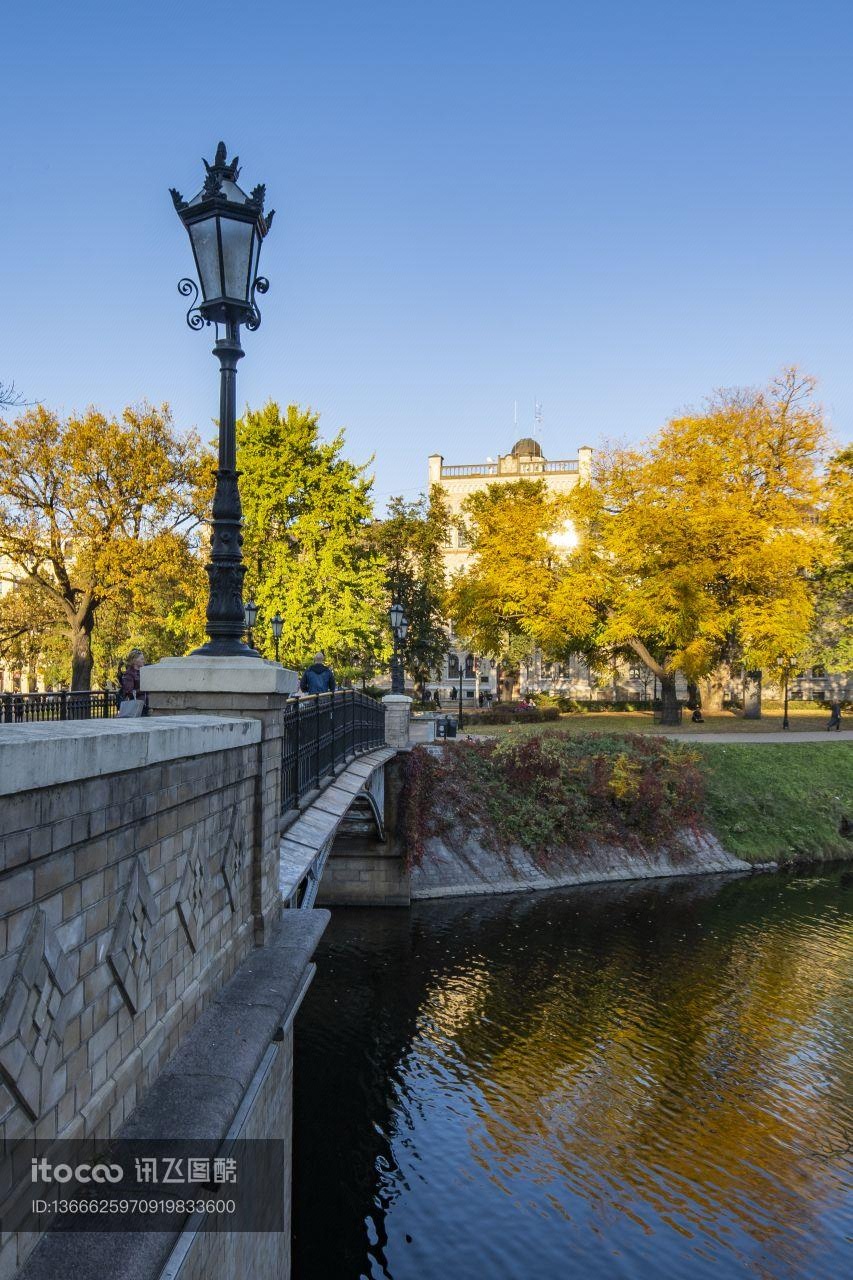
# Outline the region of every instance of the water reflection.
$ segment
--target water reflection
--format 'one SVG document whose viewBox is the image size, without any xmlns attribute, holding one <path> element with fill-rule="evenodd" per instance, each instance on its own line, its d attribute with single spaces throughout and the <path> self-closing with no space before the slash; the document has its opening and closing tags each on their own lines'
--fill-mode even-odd
<svg viewBox="0 0 853 1280">
<path fill-rule="evenodd" d="M 853 1056 L 851 892 L 833 875 L 806 880 L 713 878 L 555 891 L 542 895 L 420 904 L 411 911 L 337 912 L 321 951 L 318 976 L 300 1015 L 297 1038 L 294 1272 L 298 1280 L 358 1277 L 560 1280 L 564 1277 L 837 1276 L 846 1272 L 853 1140 L 850 1066 Z"/>
</svg>

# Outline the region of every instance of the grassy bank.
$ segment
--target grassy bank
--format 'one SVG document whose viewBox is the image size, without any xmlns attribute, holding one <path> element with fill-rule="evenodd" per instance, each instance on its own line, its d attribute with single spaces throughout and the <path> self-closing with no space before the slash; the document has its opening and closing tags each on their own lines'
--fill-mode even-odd
<svg viewBox="0 0 853 1280">
<path fill-rule="evenodd" d="M 700 746 L 701 765 L 705 780 L 705 816 L 708 824 L 728 851 L 751 862 L 772 860 L 784 863 L 853 857 L 853 840 L 839 833 L 843 816 L 853 823 L 853 744 L 728 745 L 705 743 Z"/>
<path fill-rule="evenodd" d="M 407 761 L 406 842 L 412 864 L 418 864 L 430 836 L 439 836 L 452 848 L 472 825 L 479 831 L 482 846 L 498 852 L 519 845 L 544 869 L 565 849 L 581 850 L 597 841 L 625 846 L 676 847 L 678 832 L 686 828 L 712 831 L 727 851 L 750 862 L 776 861 L 783 864 L 853 857 L 853 840 L 841 834 L 842 819 L 853 822 L 853 744 L 841 742 L 767 744 L 681 743 L 662 736 L 570 733 L 557 729 L 529 726 L 529 730 L 449 743 L 440 751 L 415 748 Z"/>
</svg>

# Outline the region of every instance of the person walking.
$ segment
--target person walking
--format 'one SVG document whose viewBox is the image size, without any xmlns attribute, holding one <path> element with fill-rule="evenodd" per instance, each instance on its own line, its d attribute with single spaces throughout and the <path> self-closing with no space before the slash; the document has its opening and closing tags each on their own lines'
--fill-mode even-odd
<svg viewBox="0 0 853 1280">
<path fill-rule="evenodd" d="M 441 710 L 441 698 L 440 691 L 437 687 L 433 692 L 433 701 L 436 709 Z"/>
<path fill-rule="evenodd" d="M 319 694 L 336 691 L 336 683 L 333 671 L 325 662 L 325 655 L 321 650 L 315 656 L 312 664 L 305 669 L 300 682 L 300 690 L 307 694 Z"/>
<path fill-rule="evenodd" d="M 830 704 L 830 719 L 827 725 L 827 730 L 835 729 L 840 732 L 841 724 L 841 705 L 840 701 L 836 700 Z"/>
</svg>

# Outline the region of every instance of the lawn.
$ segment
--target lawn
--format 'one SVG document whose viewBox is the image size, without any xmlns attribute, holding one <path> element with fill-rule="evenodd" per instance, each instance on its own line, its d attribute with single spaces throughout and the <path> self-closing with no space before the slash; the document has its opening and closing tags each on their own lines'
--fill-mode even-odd
<svg viewBox="0 0 853 1280">
<path fill-rule="evenodd" d="M 843 817 L 853 824 L 853 747 L 850 743 L 757 745 L 715 744 L 708 742 L 699 749 L 706 780 L 705 818 L 726 849 L 750 862 L 771 861 L 789 862 L 853 857 L 853 840 L 839 833 Z"/>
<path fill-rule="evenodd" d="M 473 734 L 486 734 L 492 736 L 537 734 L 545 730 L 563 730 L 573 733 L 667 733 L 688 732 L 698 738 L 712 736 L 716 733 L 781 733 L 782 711 L 766 711 L 760 720 L 748 720 L 728 712 L 706 715 L 704 724 L 692 725 L 689 712 L 685 713 L 680 726 L 662 726 L 655 723 L 651 712 L 589 712 L 561 715 L 558 721 L 542 723 L 503 725 L 479 725 L 473 716 L 464 722 L 463 732 Z M 825 732 L 829 716 L 829 711 L 801 710 L 792 708 L 789 712 L 790 729 L 800 732 L 808 731 Z M 853 727 L 853 718 L 845 717 L 841 727 Z"/>
</svg>

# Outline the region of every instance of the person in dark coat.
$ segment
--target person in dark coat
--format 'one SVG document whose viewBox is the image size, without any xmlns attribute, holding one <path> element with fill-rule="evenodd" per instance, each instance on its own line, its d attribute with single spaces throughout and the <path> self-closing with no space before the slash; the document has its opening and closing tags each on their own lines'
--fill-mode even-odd
<svg viewBox="0 0 853 1280">
<path fill-rule="evenodd" d="M 841 726 L 841 717 L 842 713 L 840 701 L 836 700 L 831 703 L 830 708 L 831 713 L 829 722 L 827 726 L 828 730 L 834 729 L 840 732 Z"/>
<path fill-rule="evenodd" d="M 335 691 L 336 683 L 333 671 L 325 662 L 325 654 L 321 651 L 315 655 L 313 663 L 305 669 L 299 687 L 304 694 L 318 694 Z"/>
</svg>

